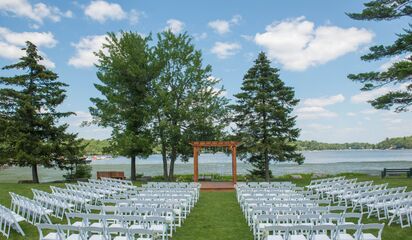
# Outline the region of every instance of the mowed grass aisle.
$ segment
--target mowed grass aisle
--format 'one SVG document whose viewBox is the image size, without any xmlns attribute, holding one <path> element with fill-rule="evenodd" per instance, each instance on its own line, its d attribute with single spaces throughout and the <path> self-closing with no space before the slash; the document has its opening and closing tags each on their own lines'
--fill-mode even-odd
<svg viewBox="0 0 412 240">
<path fill-rule="evenodd" d="M 205 239 L 212 240 L 252 240 L 253 236 L 246 223 L 245 219 L 237 202 L 235 192 L 201 192 L 199 201 L 186 220 L 173 236 L 173 240 L 201 240 Z"/>
</svg>

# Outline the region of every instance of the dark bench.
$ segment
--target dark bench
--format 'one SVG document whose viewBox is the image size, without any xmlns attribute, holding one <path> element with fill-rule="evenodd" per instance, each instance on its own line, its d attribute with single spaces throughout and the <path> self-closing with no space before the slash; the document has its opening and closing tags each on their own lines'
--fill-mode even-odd
<svg viewBox="0 0 412 240">
<path fill-rule="evenodd" d="M 384 178 L 388 175 L 395 175 L 406 174 L 407 177 L 410 178 L 412 177 L 412 168 L 398 169 L 392 169 L 384 168 L 384 169 L 381 173 L 381 177 Z"/>
<path fill-rule="evenodd" d="M 208 176 L 204 175 L 203 176 L 199 176 L 199 181 L 212 181 L 212 176 Z"/>
<path fill-rule="evenodd" d="M 101 179 L 101 177 L 112 178 L 116 179 L 125 180 L 126 178 L 124 172 L 120 171 L 98 171 L 97 174 L 97 179 Z"/>
</svg>

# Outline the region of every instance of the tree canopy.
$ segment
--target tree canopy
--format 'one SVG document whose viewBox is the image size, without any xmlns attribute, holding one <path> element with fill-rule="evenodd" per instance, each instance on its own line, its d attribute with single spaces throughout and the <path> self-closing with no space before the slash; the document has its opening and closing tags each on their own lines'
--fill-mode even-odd
<svg viewBox="0 0 412 240">
<path fill-rule="evenodd" d="M 131 179 L 135 181 L 136 175 L 136 171 L 135 166 L 136 156 L 147 157 L 152 152 L 152 141 L 149 128 L 150 116 L 150 111 L 148 99 L 150 83 L 155 75 L 155 68 L 151 58 L 151 49 L 148 45 L 150 37 L 143 37 L 137 33 L 129 32 L 122 32 L 119 37 L 114 33 L 109 33 L 106 38 L 107 42 L 98 53 L 97 76 L 101 83 L 95 85 L 96 89 L 101 93 L 103 97 L 91 98 L 94 106 L 90 107 L 90 111 L 96 123 L 104 127 L 111 127 L 112 131 L 111 146 L 112 150 L 118 154 L 131 158 Z"/>
<path fill-rule="evenodd" d="M 412 83 L 411 79 L 412 71 L 412 59 L 411 55 L 412 49 L 412 25 L 409 25 L 407 28 L 403 29 L 403 33 L 398 34 L 397 40 L 392 44 L 387 46 L 381 45 L 374 46 L 370 48 L 370 52 L 360 58 L 365 61 L 373 61 L 382 60 L 393 61 L 390 67 L 382 71 L 372 71 L 364 73 L 354 74 L 347 75 L 349 79 L 363 83 L 362 91 L 369 91 L 380 88 L 384 86 L 389 86 L 391 90 L 388 92 L 370 101 L 371 105 L 378 109 L 389 109 L 394 108 L 395 112 L 408 111 L 412 105 Z M 406 0 L 376 0 L 365 3 L 365 9 L 360 13 L 351 13 L 347 15 L 355 20 L 366 20 L 387 21 L 397 19 L 403 17 L 410 17 L 412 14 L 412 1 Z"/>
<path fill-rule="evenodd" d="M 293 88 L 285 86 L 284 82 L 279 77 L 279 69 L 272 68 L 265 54 L 262 51 L 258 56 L 253 67 L 248 70 L 244 77 L 240 93 L 234 95 L 236 98 L 236 105 L 232 105 L 234 120 L 237 126 L 235 130 L 242 144 L 239 148 L 241 155 L 241 159 L 246 160 L 251 163 L 254 168 L 251 173 L 263 177 L 268 181 L 271 175 L 269 165 L 271 161 L 294 161 L 300 164 L 304 159 L 302 155 L 297 152 L 296 141 L 299 135 L 300 130 L 294 126 L 296 117 L 292 115 L 293 108 L 298 104 L 299 100 L 295 99 Z"/>
<path fill-rule="evenodd" d="M 76 161 L 80 158 L 82 148 L 79 141 L 76 139 L 77 135 L 66 132 L 68 125 L 66 124 L 59 125 L 59 119 L 69 116 L 75 113 L 69 112 L 58 112 L 57 107 L 66 99 L 65 90 L 66 84 L 58 81 L 58 75 L 45 67 L 40 63 L 43 59 L 38 53 L 37 47 L 30 42 L 26 42 L 25 53 L 17 63 L 3 67 L 2 70 L 8 70 L 23 71 L 24 73 L 10 77 L 0 77 L 0 84 L 4 86 L 0 90 L 0 121 L 2 125 L 0 132 L 1 143 L 0 146 L 0 163 L 3 164 L 32 167 L 33 182 L 39 183 L 37 168 L 38 164 L 47 167 L 53 167 L 57 166 L 63 168 L 67 162 Z"/>
</svg>

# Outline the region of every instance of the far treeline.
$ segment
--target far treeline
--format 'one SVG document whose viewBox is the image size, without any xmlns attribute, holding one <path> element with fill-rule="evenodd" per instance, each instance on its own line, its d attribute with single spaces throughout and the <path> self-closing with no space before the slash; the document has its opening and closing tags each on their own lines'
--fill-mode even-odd
<svg viewBox="0 0 412 240">
<path fill-rule="evenodd" d="M 300 151 L 306 151 L 329 150 L 346 150 L 353 149 L 351 150 L 370 149 L 412 149 L 412 136 L 405 137 L 387 138 L 380 142 L 375 144 L 369 143 L 356 142 L 352 143 L 324 143 L 312 140 L 311 141 L 307 141 L 297 140 L 297 149 Z M 108 140 L 82 139 L 82 144 L 87 145 L 84 152 L 88 155 L 97 155 L 112 154 L 108 148 L 110 144 Z M 153 149 L 153 153 L 157 154 L 161 153 L 160 146 Z"/>
</svg>

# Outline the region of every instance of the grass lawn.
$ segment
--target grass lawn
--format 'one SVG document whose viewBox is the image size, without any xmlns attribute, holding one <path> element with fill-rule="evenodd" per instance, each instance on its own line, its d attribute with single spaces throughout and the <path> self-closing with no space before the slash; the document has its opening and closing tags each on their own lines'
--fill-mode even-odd
<svg viewBox="0 0 412 240">
<path fill-rule="evenodd" d="M 236 200 L 234 192 L 202 192 L 198 203 L 184 223 L 174 234 L 173 239 L 178 240 L 184 240 L 188 239 L 200 240 L 204 239 L 215 240 L 252 240 L 253 236 L 248 227 Z M 31 184 L 18 184 L 0 183 L 0 204 L 10 207 L 10 197 L 8 192 L 14 192 L 32 198 L 31 188 L 49 191 L 50 184 L 41 184 L 37 185 Z M 357 177 L 358 181 L 373 180 L 375 184 L 388 182 L 390 187 L 401 186 L 408 186 L 408 191 L 412 191 L 412 180 L 404 177 L 390 177 L 382 180 L 380 177 L 374 177 L 358 174 L 343 174 L 349 178 Z M 383 240 L 412 240 L 412 227 L 402 229 L 396 224 L 389 227 L 386 225 L 383 233 Z M 37 228 L 22 221 L 21 225 L 27 237 L 22 237 L 13 230 L 10 239 L 38 239 Z M 302 175 L 303 179 L 292 180 L 288 177 L 283 177 L 279 180 L 290 180 L 300 186 L 306 186 L 310 181 L 309 175 Z M 378 222 L 376 218 L 366 219 L 366 215 L 363 223 Z M 53 222 L 58 223 L 58 219 L 52 218 Z M 52 184 L 56 186 L 61 186 L 64 184 Z M 6 239 L 0 235 L 1 240 Z"/>
</svg>

